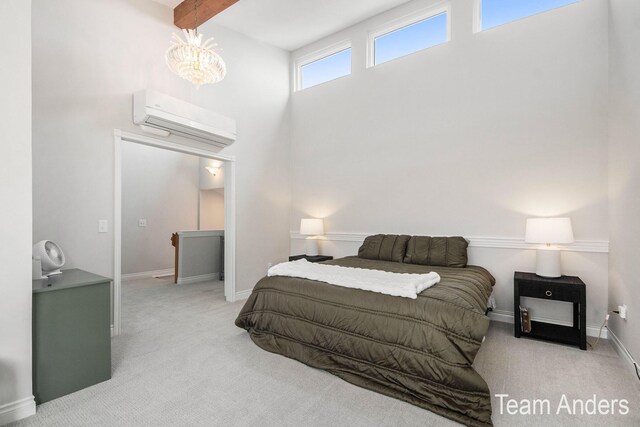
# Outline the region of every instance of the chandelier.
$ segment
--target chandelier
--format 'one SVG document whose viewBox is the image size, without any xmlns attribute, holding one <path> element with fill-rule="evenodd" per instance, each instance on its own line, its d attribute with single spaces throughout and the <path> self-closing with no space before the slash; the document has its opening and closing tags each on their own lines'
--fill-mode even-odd
<svg viewBox="0 0 640 427">
<path fill-rule="evenodd" d="M 204 84 L 216 83 L 222 80 L 226 74 L 226 65 L 222 58 L 213 50 L 217 45 L 212 37 L 203 42 L 203 34 L 198 34 L 197 27 L 197 1 L 194 2 L 195 14 L 194 29 L 183 29 L 185 40 L 173 32 L 170 48 L 167 51 L 165 57 L 168 66 L 171 71 L 182 78 L 188 80 L 198 87 Z"/>
</svg>

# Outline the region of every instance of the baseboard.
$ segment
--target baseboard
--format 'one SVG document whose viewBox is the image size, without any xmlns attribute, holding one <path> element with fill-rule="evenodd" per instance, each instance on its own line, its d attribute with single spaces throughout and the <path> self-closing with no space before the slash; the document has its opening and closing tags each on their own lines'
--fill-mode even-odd
<svg viewBox="0 0 640 427">
<path fill-rule="evenodd" d="M 251 294 L 253 290 L 251 288 L 250 290 L 240 291 L 241 292 L 236 292 L 235 297 L 235 301 L 239 301 L 248 299 Z"/>
<path fill-rule="evenodd" d="M 488 313 L 489 318 L 493 321 L 514 324 L 514 316 L 513 312 L 501 310 L 496 310 Z M 531 317 L 533 318 L 530 320 L 566 326 L 572 326 L 571 322 L 562 321 L 558 321 L 558 320 L 540 317 Z M 600 326 L 591 326 L 587 325 L 587 335 L 593 337 L 598 337 L 600 330 Z M 608 330 L 605 328 L 603 328 L 601 338 L 606 339 L 608 338 Z"/>
<path fill-rule="evenodd" d="M 31 396 L 8 404 L 0 405 L 0 425 L 8 424 L 26 418 L 35 414 L 36 412 L 36 406 L 34 397 Z"/>
<path fill-rule="evenodd" d="M 179 277 L 177 283 L 179 285 L 183 285 L 196 283 L 213 280 L 218 280 L 220 276 L 219 272 L 212 273 L 203 275 L 186 277 Z"/>
<path fill-rule="evenodd" d="M 121 277 L 122 280 L 132 280 L 152 277 L 158 275 L 164 275 L 169 274 L 173 275 L 176 271 L 172 268 L 170 269 L 159 270 L 144 272 L 127 274 L 123 274 Z"/>
<path fill-rule="evenodd" d="M 638 377 L 637 376 L 635 368 L 636 361 L 634 360 L 632 356 L 624 345 L 619 339 L 613 332 L 609 330 L 609 334 L 610 342 L 613 346 L 616 351 L 629 367 L 633 374 L 634 378 Z"/>
</svg>

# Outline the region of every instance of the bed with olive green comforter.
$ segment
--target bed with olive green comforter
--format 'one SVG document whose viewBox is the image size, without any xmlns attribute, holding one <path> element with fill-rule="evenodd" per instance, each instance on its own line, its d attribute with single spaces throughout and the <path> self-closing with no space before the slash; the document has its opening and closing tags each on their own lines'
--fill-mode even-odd
<svg viewBox="0 0 640 427">
<path fill-rule="evenodd" d="M 494 279 L 484 268 L 475 266 L 462 268 L 436 267 L 348 257 L 326 262 L 334 265 L 390 271 L 400 273 L 422 273 L 434 271 L 441 275 L 440 283 L 422 292 L 416 300 L 337 286 L 306 279 L 276 276 L 266 277 L 259 281 L 235 322 L 237 326 L 246 329 L 255 343 L 265 350 L 292 358 L 313 367 L 325 370 L 353 384 L 406 401 L 467 425 L 480 426 L 491 425 L 491 403 L 488 385 L 471 366 L 490 324 L 485 314 Z"/>
</svg>

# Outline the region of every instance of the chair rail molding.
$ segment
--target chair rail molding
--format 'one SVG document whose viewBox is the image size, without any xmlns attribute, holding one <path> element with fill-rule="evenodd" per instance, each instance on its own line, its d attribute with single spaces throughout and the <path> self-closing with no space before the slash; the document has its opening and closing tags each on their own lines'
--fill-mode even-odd
<svg viewBox="0 0 640 427">
<path fill-rule="evenodd" d="M 526 243 L 523 238 L 494 237 L 484 236 L 482 237 L 479 236 L 475 237 L 465 237 L 469 242 L 469 247 L 485 248 L 508 249 L 534 250 L 538 249 L 538 245 Z M 573 244 L 567 245 L 560 245 L 559 248 L 565 251 L 576 252 L 609 253 L 609 242 L 597 240 L 576 240 Z M 332 233 L 327 233 L 320 239 L 329 241 L 362 243 L 367 236 L 378 233 L 359 233 L 336 232 Z M 297 240 L 307 238 L 292 230 L 290 234 L 291 239 Z"/>
</svg>

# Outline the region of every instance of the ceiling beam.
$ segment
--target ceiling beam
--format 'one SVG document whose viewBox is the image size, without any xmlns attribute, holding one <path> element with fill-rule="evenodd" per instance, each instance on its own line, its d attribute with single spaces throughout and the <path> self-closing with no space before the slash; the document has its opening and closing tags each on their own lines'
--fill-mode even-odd
<svg viewBox="0 0 640 427">
<path fill-rule="evenodd" d="M 201 25 L 216 15 L 234 4 L 240 0 L 185 0 L 174 8 L 174 24 L 181 29 L 192 29 Z M 197 1 L 197 14 L 195 8 Z"/>
</svg>

